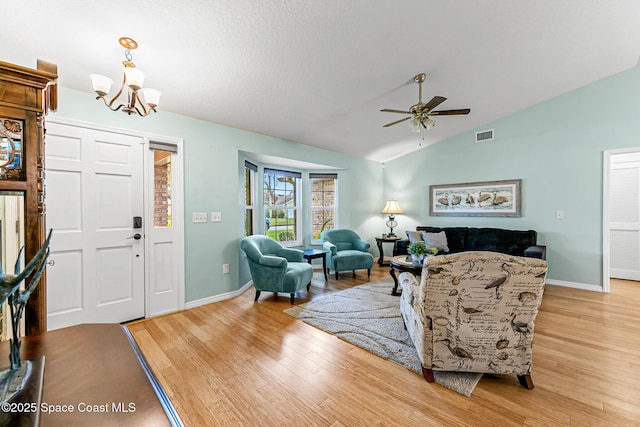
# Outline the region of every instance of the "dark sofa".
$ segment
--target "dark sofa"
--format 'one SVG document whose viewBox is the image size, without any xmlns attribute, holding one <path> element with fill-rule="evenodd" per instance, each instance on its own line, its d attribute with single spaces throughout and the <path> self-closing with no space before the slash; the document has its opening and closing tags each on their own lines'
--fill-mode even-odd
<svg viewBox="0 0 640 427">
<path fill-rule="evenodd" d="M 498 252 L 513 255 L 546 259 L 546 246 L 537 245 L 537 232 L 533 230 L 511 230 L 495 228 L 449 227 L 440 227 L 418 226 L 415 230 L 419 232 L 437 233 L 444 231 L 447 238 L 449 253 L 468 251 L 487 251 Z M 405 239 L 396 243 L 394 254 L 406 254 L 409 244 L 409 240 Z"/>
</svg>

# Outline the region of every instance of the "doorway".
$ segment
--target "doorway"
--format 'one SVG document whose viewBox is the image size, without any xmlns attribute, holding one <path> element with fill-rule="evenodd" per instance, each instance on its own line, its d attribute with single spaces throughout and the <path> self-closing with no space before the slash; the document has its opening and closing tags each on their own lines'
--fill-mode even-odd
<svg viewBox="0 0 640 427">
<path fill-rule="evenodd" d="M 164 199 L 170 200 L 173 220 L 169 232 L 161 232 L 154 217 L 155 182 L 154 177 L 156 149 L 151 148 L 150 136 L 129 131 L 55 118 L 47 120 L 46 159 L 47 228 L 54 229 L 47 273 L 48 330 L 56 329 L 82 323 L 118 323 L 180 309 L 184 306 L 183 242 L 181 233 L 174 231 L 182 228 L 182 173 L 181 140 L 157 137 L 152 138 L 171 147 L 168 158 L 172 167 L 165 171 L 164 180 L 171 183 L 171 196 Z M 165 250 L 156 250 L 159 240 Z"/>
<path fill-rule="evenodd" d="M 640 281 L 640 148 L 604 151 L 603 196 L 603 292 L 610 292 L 610 278 Z"/>
</svg>

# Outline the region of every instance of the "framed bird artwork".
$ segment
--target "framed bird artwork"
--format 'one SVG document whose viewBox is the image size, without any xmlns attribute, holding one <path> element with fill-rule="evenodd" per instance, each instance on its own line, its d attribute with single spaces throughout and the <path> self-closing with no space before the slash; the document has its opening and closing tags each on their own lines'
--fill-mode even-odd
<svg viewBox="0 0 640 427">
<path fill-rule="evenodd" d="M 482 216 L 521 217 L 521 179 L 492 181 L 470 183 L 435 185 L 429 185 L 429 216 Z"/>
</svg>

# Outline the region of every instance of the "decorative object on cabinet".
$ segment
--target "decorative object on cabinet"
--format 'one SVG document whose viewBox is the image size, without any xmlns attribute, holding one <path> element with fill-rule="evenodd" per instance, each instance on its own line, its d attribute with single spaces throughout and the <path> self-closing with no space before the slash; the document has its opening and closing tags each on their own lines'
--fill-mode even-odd
<svg viewBox="0 0 640 427">
<path fill-rule="evenodd" d="M 142 88 L 145 78 L 145 74 L 136 67 L 132 60 L 131 50 L 137 49 L 138 45 L 136 41 L 128 37 L 121 37 L 119 40 L 120 45 L 125 48 L 125 61 L 123 61 L 124 71 L 122 83 L 118 92 L 109 102 L 106 98 L 110 90 L 114 80 L 99 74 L 91 74 L 90 77 L 92 81 L 94 91 L 98 95 L 96 99 L 102 99 L 107 107 L 114 111 L 121 110 L 129 115 L 133 114 L 137 114 L 141 116 L 146 116 L 152 112 L 156 112 L 156 108 L 159 102 L 161 92 L 155 89 L 149 88 Z M 114 107 L 115 104 L 124 91 L 127 93 L 127 101 Z M 140 98 L 140 92 L 143 95 L 144 101 Z"/>
</svg>

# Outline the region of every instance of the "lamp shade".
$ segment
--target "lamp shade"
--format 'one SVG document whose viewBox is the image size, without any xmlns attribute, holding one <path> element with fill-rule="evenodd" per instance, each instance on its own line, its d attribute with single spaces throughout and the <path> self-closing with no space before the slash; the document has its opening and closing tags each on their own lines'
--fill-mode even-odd
<svg viewBox="0 0 640 427">
<path fill-rule="evenodd" d="M 418 119 L 414 119 L 409 122 L 409 127 L 412 132 L 416 132 L 416 133 L 420 132 L 420 122 Z"/>
<path fill-rule="evenodd" d="M 145 76 L 143 72 L 133 67 L 125 67 L 124 70 L 126 78 L 127 85 L 131 87 L 136 90 L 141 88 L 143 85 Z"/>
<path fill-rule="evenodd" d="M 426 129 L 429 129 L 435 126 L 435 121 L 427 117 L 427 118 L 422 121 L 424 122 L 422 122 Z"/>
<path fill-rule="evenodd" d="M 397 200 L 388 200 L 385 206 L 381 212 L 381 213 L 386 214 L 402 214 L 403 212 L 399 205 Z"/>
<path fill-rule="evenodd" d="M 104 96 L 109 93 L 112 83 L 113 85 L 113 80 L 105 76 L 98 74 L 90 74 L 89 77 L 91 78 L 94 91 L 99 94 Z"/>
<path fill-rule="evenodd" d="M 159 104 L 159 100 L 161 95 L 161 92 L 155 89 L 149 88 L 143 88 L 141 91 L 147 104 L 151 106 L 151 107 L 155 107 Z"/>
</svg>

